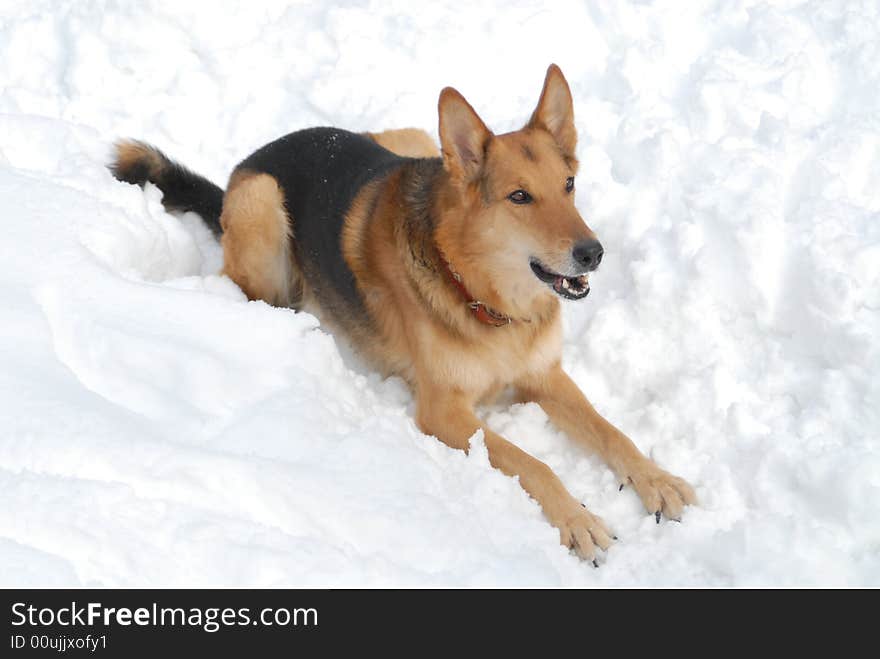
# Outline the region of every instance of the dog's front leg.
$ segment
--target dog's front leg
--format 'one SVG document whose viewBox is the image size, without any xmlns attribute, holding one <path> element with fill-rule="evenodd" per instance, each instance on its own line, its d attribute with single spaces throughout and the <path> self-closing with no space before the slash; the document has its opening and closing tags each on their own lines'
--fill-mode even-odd
<svg viewBox="0 0 880 659">
<path fill-rule="evenodd" d="M 686 481 L 663 470 L 642 454 L 628 437 L 600 415 L 569 376 L 557 365 L 539 378 L 533 378 L 519 387 L 523 399 L 538 402 L 556 426 L 600 455 L 623 483 L 631 483 L 649 511 L 655 514 L 659 524 L 661 513 L 671 519 L 679 520 L 685 504 L 696 504 L 696 497 L 692 488 Z"/>
<path fill-rule="evenodd" d="M 470 438 L 479 429 L 483 430 L 484 440 L 491 465 L 509 476 L 518 476 L 520 484 L 541 506 L 547 518 L 559 530 L 561 545 L 574 548 L 581 557 L 595 562 L 595 545 L 607 550 L 613 537 L 600 517 L 593 515 L 567 491 L 559 479 L 547 465 L 528 454 L 481 423 L 474 413 L 472 400 L 460 392 L 421 386 L 418 393 L 417 422 L 422 431 L 435 436 L 449 446 L 468 451 Z"/>
</svg>

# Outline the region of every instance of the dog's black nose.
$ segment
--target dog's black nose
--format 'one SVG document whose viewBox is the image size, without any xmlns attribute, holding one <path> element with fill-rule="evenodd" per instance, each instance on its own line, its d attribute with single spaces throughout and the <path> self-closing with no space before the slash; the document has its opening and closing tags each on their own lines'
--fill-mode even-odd
<svg viewBox="0 0 880 659">
<path fill-rule="evenodd" d="M 604 253 L 604 249 L 599 241 L 594 239 L 579 242 L 575 244 L 572 254 L 576 263 L 585 267 L 589 270 L 595 270 L 601 262 Z"/>
</svg>

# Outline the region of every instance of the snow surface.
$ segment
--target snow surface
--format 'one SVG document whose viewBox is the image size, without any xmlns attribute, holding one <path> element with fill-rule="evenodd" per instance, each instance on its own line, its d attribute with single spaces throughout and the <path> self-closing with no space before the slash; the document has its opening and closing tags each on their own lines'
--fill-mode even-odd
<svg viewBox="0 0 880 659">
<path fill-rule="evenodd" d="M 876 0 L 502 3 L 427 2 L 261 3 L 5 0 L 0 7 L 0 581 L 1 585 L 603 585 L 880 585 L 880 349 L 880 11 Z M 586 302 L 565 305 L 565 364 L 599 409 L 661 465 L 694 483 L 702 503 L 677 523 L 655 524 L 630 489 L 619 493 L 610 471 L 553 430 L 537 406 L 497 405 L 484 411 L 492 426 L 553 467 L 574 494 L 609 522 L 621 539 L 594 570 L 557 544 L 557 533 L 515 481 L 491 469 L 479 440 L 468 457 L 416 431 L 412 398 L 400 380 L 383 381 L 345 354 L 311 316 L 248 301 L 232 282 L 218 275 L 221 251 L 197 216 L 173 217 L 162 210 L 159 191 L 117 183 L 104 168 L 113 138 L 144 138 L 222 184 L 237 161 L 281 133 L 318 124 L 368 130 L 414 125 L 435 132 L 437 92 L 456 85 L 497 132 L 516 128 L 529 117 L 549 62 L 560 63 L 572 86 L 580 135 L 579 207 L 602 239 L 607 255 Z"/>
</svg>

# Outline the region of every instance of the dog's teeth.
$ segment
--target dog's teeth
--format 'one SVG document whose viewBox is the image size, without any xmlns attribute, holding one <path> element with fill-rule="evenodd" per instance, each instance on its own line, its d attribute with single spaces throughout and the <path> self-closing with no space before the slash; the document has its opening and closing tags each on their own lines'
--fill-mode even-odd
<svg viewBox="0 0 880 659">
<path fill-rule="evenodd" d="M 562 286 L 564 289 L 568 289 L 570 288 L 570 284 L 568 279 L 563 279 L 562 282 Z"/>
</svg>

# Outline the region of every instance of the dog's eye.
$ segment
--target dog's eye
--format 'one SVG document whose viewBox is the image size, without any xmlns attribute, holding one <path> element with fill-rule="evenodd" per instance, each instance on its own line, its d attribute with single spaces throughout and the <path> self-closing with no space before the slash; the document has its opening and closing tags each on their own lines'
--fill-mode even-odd
<svg viewBox="0 0 880 659">
<path fill-rule="evenodd" d="M 565 189 L 567 193 L 571 193 L 574 189 L 574 177 L 567 177 L 565 185 Z"/>
<path fill-rule="evenodd" d="M 515 191 L 508 195 L 508 199 L 512 202 L 516 204 L 529 204 L 532 200 L 532 196 L 524 190 L 520 189 Z"/>
</svg>

